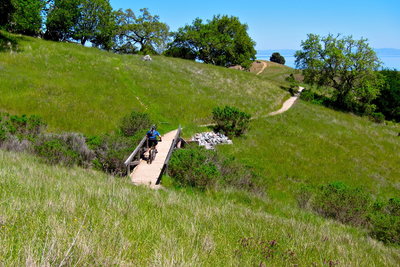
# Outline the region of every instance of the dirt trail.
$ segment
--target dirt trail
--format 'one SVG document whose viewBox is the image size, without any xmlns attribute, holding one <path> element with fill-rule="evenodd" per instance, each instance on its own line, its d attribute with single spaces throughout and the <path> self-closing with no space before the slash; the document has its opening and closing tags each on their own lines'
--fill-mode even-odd
<svg viewBox="0 0 400 267">
<path fill-rule="evenodd" d="M 267 67 L 267 63 L 263 61 L 261 62 L 263 65 L 263 66 L 261 70 L 255 75 L 257 75 L 261 74 L 265 69 Z"/>
<path fill-rule="evenodd" d="M 146 160 L 141 160 L 139 165 L 135 168 L 133 172 L 130 174 L 131 180 L 135 185 L 146 185 L 154 189 L 158 189 L 162 186 L 156 184 L 157 181 L 162 169 L 170 148 L 178 130 L 173 131 L 169 132 L 162 137 L 162 142 L 159 142 L 157 146 L 158 153 L 156 155 L 155 159 L 151 164 L 147 164 Z"/>
<path fill-rule="evenodd" d="M 280 114 L 288 110 L 293 106 L 295 102 L 298 98 L 300 95 L 300 94 L 304 89 L 304 87 L 299 87 L 298 93 L 294 96 L 293 96 L 284 102 L 282 106 L 279 110 L 269 113 L 268 116 L 272 116 Z"/>
</svg>

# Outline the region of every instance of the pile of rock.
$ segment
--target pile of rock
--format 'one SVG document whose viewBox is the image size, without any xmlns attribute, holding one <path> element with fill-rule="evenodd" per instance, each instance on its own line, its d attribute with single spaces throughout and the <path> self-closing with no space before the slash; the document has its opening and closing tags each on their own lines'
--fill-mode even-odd
<svg viewBox="0 0 400 267">
<path fill-rule="evenodd" d="M 204 146 L 207 149 L 214 149 L 215 145 L 222 144 L 233 144 L 232 140 L 231 140 L 226 136 L 224 134 L 211 132 L 202 132 L 204 133 L 199 133 L 195 134 L 192 138 L 192 142 L 193 141 L 197 142 L 200 146 Z"/>
<path fill-rule="evenodd" d="M 152 61 L 152 59 L 150 55 L 144 55 L 146 56 L 142 57 L 142 60 L 145 61 Z"/>
</svg>

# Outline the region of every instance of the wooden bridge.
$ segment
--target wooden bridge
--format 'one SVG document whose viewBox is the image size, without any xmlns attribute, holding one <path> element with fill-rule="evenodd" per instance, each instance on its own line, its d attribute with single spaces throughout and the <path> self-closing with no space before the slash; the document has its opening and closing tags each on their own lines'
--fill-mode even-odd
<svg viewBox="0 0 400 267">
<path fill-rule="evenodd" d="M 143 159 L 143 155 L 147 148 L 146 135 L 125 162 L 127 169 L 127 174 L 135 185 L 145 185 L 155 189 L 159 188 L 162 175 L 165 173 L 168 167 L 168 163 L 173 152 L 176 148 L 180 148 L 184 143 L 184 140 L 180 137 L 181 133 L 181 126 L 179 129 L 169 132 L 162 137 L 162 142 L 158 142 L 157 148 L 158 152 L 153 162 L 149 164 Z"/>
</svg>

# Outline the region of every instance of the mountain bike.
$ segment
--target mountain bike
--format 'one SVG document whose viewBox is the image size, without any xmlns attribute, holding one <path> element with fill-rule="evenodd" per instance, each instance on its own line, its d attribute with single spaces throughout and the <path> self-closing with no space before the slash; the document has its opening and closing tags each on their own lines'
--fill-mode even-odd
<svg viewBox="0 0 400 267">
<path fill-rule="evenodd" d="M 147 146 L 149 149 L 149 150 L 148 153 L 147 163 L 150 164 L 154 161 L 157 151 L 156 152 L 156 148 L 153 144 L 150 148 L 149 147 L 148 143 L 149 144 L 148 139 L 147 142 Z M 160 141 L 162 140 L 158 141 L 158 142 L 162 142 Z"/>
</svg>

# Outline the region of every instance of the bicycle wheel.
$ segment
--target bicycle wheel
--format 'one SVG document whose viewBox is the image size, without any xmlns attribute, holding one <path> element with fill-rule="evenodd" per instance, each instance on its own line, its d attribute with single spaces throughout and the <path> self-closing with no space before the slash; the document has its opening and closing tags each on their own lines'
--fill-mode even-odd
<svg viewBox="0 0 400 267">
<path fill-rule="evenodd" d="M 151 164 L 153 162 L 154 158 L 154 149 L 150 149 L 149 155 L 149 159 L 148 163 Z"/>
<path fill-rule="evenodd" d="M 150 149 L 148 153 L 147 162 L 147 164 L 151 164 L 152 160 L 151 157 L 152 153 L 152 149 Z"/>
</svg>

